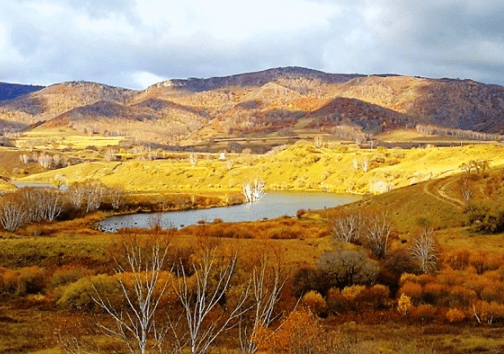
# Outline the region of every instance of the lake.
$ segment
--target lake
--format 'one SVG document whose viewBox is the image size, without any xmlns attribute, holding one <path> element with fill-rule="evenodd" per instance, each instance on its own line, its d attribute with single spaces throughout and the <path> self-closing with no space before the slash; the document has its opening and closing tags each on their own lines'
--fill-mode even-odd
<svg viewBox="0 0 504 354">
<path fill-rule="evenodd" d="M 225 222 L 257 221 L 266 218 L 271 219 L 286 215 L 294 217 L 299 209 L 312 210 L 327 208 L 350 203 L 359 200 L 361 196 L 333 194 L 318 192 L 272 192 L 267 194 L 261 199 L 252 203 L 227 207 L 168 212 L 158 213 L 144 213 L 116 216 L 108 218 L 98 223 L 102 230 L 108 232 L 114 232 L 121 228 L 142 228 L 149 229 L 157 225 L 165 229 L 172 227 L 179 228 L 195 224 L 202 220 L 209 223 L 218 217 Z"/>
</svg>

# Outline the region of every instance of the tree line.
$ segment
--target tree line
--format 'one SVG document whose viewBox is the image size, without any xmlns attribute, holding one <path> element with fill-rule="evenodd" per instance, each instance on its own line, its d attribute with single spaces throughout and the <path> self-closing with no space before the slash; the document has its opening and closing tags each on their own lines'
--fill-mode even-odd
<svg viewBox="0 0 504 354">
<path fill-rule="evenodd" d="M 89 213 L 98 209 L 105 203 L 112 209 L 117 210 L 125 204 L 126 194 L 123 188 L 118 187 L 110 188 L 97 181 L 88 181 L 88 182 L 72 185 L 67 190 L 63 191 L 53 188 L 38 188 L 26 187 L 5 195 L 0 200 L 0 223 L 6 231 L 13 232 L 24 225 L 34 222 L 39 222 L 43 220 L 53 221 L 60 217 L 64 219 L 70 219 L 81 213 Z"/>
</svg>

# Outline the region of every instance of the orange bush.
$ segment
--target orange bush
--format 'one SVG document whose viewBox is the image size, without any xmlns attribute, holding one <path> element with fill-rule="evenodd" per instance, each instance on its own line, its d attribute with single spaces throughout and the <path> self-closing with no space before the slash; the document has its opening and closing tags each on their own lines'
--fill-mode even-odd
<svg viewBox="0 0 504 354">
<path fill-rule="evenodd" d="M 342 295 L 341 291 L 337 288 L 330 288 L 326 295 L 326 301 L 328 305 L 329 309 L 335 313 L 343 313 L 349 310 L 346 298 Z"/>
<path fill-rule="evenodd" d="M 17 292 L 19 295 L 32 294 L 36 294 L 42 292 L 45 287 L 46 283 L 45 275 L 45 271 L 37 266 L 34 266 L 21 269 L 19 273 Z"/>
<path fill-rule="evenodd" d="M 476 299 L 477 295 L 475 291 L 466 288 L 460 285 L 449 288 L 448 295 L 449 295 L 448 300 L 447 307 L 467 307 L 470 303 Z"/>
<path fill-rule="evenodd" d="M 280 326 L 277 330 L 261 327 L 256 330 L 253 335 L 253 339 L 259 350 L 271 353 L 290 353 L 311 352 L 313 345 L 317 338 L 323 331 L 320 323 L 316 316 L 310 311 L 306 309 L 299 309 L 290 313 L 282 322 Z"/>
<path fill-rule="evenodd" d="M 411 300 L 415 303 L 417 303 L 421 300 L 422 296 L 422 287 L 421 285 L 417 283 L 407 282 L 398 290 L 398 294 L 400 297 L 403 293 L 404 294 L 412 299 Z"/>
<path fill-rule="evenodd" d="M 466 268 L 469 264 L 469 260 L 471 253 L 471 249 L 465 248 L 457 248 L 449 250 L 443 254 L 443 264 L 448 267 L 450 267 L 456 270 L 462 270 Z"/>
<path fill-rule="evenodd" d="M 466 314 L 461 310 L 457 308 L 452 308 L 450 309 L 449 309 L 445 316 L 447 320 L 451 323 L 457 323 L 461 322 L 466 318 Z"/>
<path fill-rule="evenodd" d="M 314 290 L 312 290 L 304 295 L 300 302 L 300 305 L 305 307 L 309 309 L 312 313 L 317 314 L 317 315 L 327 310 L 327 305 L 326 301 L 322 296 L 321 294 Z"/>
<path fill-rule="evenodd" d="M 429 283 L 433 283 L 437 282 L 435 276 L 431 274 L 422 274 L 417 277 L 417 282 L 424 286 Z"/>
<path fill-rule="evenodd" d="M 8 269 L 4 268 L 0 268 L 0 293 L 15 293 L 17 289 L 19 274 L 18 272 Z"/>
<path fill-rule="evenodd" d="M 496 321 L 504 318 L 504 305 L 497 303 L 493 301 L 492 302 L 482 301 L 476 301 L 473 306 L 473 312 L 475 316 L 479 322 L 485 322 L 491 324 Z"/>
<path fill-rule="evenodd" d="M 445 295 L 446 291 L 447 290 L 445 286 L 436 282 L 432 283 L 428 283 L 424 286 L 423 291 L 423 297 L 426 302 L 433 305 L 439 305 L 441 301 L 441 298 Z"/>
<path fill-rule="evenodd" d="M 403 273 L 400 278 L 399 283 L 400 286 L 404 285 L 404 284 L 409 282 L 413 283 L 417 283 L 418 282 L 418 278 L 416 275 L 407 273 Z"/>
<path fill-rule="evenodd" d="M 412 307 L 410 310 L 410 317 L 416 320 L 420 320 L 423 321 L 428 322 L 433 320 L 436 314 L 436 309 L 434 306 L 428 305 L 423 304 L 416 307 Z"/>
</svg>

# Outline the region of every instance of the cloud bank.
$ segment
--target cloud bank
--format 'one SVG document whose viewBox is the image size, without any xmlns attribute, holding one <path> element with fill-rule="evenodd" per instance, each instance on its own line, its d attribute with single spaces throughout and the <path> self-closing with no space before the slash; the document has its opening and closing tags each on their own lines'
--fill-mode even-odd
<svg viewBox="0 0 504 354">
<path fill-rule="evenodd" d="M 72 80 L 94 81 L 117 86 L 140 89 L 164 79 L 177 78 L 223 76 L 283 66 L 302 66 L 327 72 L 372 74 L 393 73 L 416 76 L 461 78 L 504 85 L 504 74 L 501 69 L 504 63 L 504 2 L 493 0 L 471 2 L 456 0 L 407 0 L 399 2 L 390 0 L 257 0 L 253 2 L 186 0 L 17 0 L 0 3 L 0 81 L 43 85 Z"/>
</svg>

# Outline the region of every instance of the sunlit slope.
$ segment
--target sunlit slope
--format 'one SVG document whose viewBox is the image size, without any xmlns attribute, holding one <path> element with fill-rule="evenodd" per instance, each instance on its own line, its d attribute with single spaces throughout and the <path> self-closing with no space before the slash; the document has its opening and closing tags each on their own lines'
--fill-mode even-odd
<svg viewBox="0 0 504 354">
<path fill-rule="evenodd" d="M 226 161 L 218 161 L 214 155 L 204 159 L 202 155 L 194 166 L 187 160 L 126 161 L 122 162 L 99 162 L 82 164 L 29 176 L 19 180 L 27 182 L 46 182 L 66 180 L 68 184 L 93 179 L 97 179 L 108 185 L 121 185 L 132 191 L 215 190 L 240 190 L 243 183 L 256 178 L 264 181 L 268 190 L 312 190 L 342 193 L 377 193 L 427 180 L 448 176 L 461 172 L 460 164 L 475 160 L 488 160 L 491 167 L 504 166 L 504 148 L 496 145 L 478 145 L 450 148 L 431 148 L 406 150 L 380 148 L 372 150 L 366 150 L 336 144 L 319 148 L 308 142 L 301 141 L 282 151 L 265 156 L 249 155 L 228 156 Z"/>
</svg>

